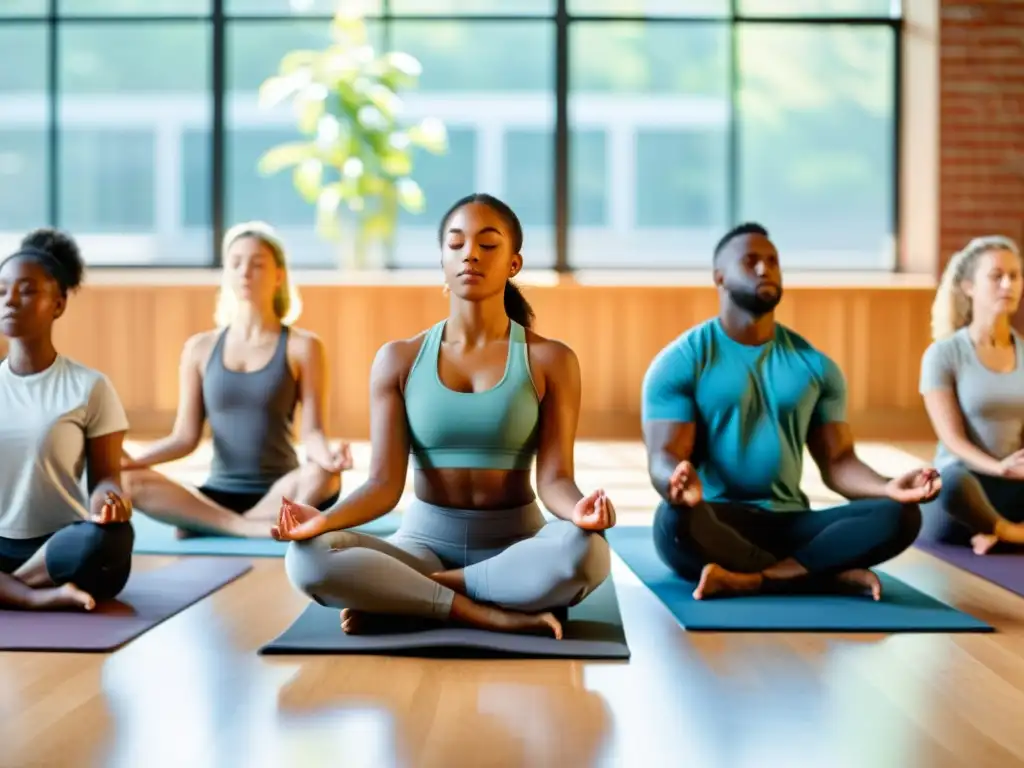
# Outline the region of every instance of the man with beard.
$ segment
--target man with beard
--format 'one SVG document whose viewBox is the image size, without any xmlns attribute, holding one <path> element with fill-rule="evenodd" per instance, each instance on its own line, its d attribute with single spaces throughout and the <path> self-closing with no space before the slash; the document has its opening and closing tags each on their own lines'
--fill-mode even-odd
<svg viewBox="0 0 1024 768">
<path fill-rule="evenodd" d="M 774 321 L 774 310 L 783 295 L 779 256 L 764 227 L 748 222 L 726 233 L 715 249 L 713 277 L 719 293 L 720 314 L 679 336 L 656 356 L 646 374 L 643 387 L 642 419 L 651 481 L 664 500 L 655 514 L 654 535 L 658 555 L 682 578 L 696 583 L 695 599 L 765 591 L 854 588 L 881 599 L 880 581 L 868 568 L 892 558 L 911 545 L 921 526 L 919 504 L 937 496 L 941 484 L 935 469 L 919 469 L 894 479 L 880 476 L 857 457 L 846 415 L 846 383 L 837 365 L 798 334 Z M 820 469 L 825 485 L 851 502 L 829 509 L 812 511 L 800 485 L 805 444 Z"/>
</svg>

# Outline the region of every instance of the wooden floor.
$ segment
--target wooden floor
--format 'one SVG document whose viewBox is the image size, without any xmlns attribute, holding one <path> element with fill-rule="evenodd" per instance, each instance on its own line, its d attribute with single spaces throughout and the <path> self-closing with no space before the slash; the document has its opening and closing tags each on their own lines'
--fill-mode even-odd
<svg viewBox="0 0 1024 768">
<path fill-rule="evenodd" d="M 262 658 L 255 649 L 287 627 L 306 603 L 286 582 L 280 560 L 256 560 L 253 572 L 111 655 L 0 654 L 0 767 L 95 766 L 277 768 L 329 766 L 693 766 L 793 767 L 1024 766 L 1024 600 L 917 552 L 909 552 L 885 567 L 894 575 L 999 627 L 990 635 L 911 635 L 842 637 L 813 634 L 736 635 L 688 634 L 619 561 L 612 566 L 633 658 L 627 663 L 588 663 L 568 661 L 471 661 L 365 657 Z M 584 489 L 603 484 L 626 522 L 641 522 L 653 506 L 639 445 L 588 445 L 579 448 L 579 480 Z M 928 456 L 927 446 L 864 446 L 861 454 L 881 471 L 897 472 Z M 805 485 L 818 504 L 831 500 L 811 471 Z M 175 468 L 184 477 L 202 472 L 201 459 Z M 365 468 L 366 446 L 357 446 L 356 459 Z M 139 558 L 140 568 L 170 559 Z"/>
</svg>

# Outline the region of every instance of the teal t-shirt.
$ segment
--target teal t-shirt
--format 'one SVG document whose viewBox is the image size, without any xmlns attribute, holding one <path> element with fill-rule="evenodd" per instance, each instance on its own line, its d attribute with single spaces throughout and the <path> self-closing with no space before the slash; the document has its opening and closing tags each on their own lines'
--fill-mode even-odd
<svg viewBox="0 0 1024 768">
<path fill-rule="evenodd" d="M 804 451 L 809 430 L 825 423 L 846 421 L 846 382 L 837 365 L 798 334 L 777 323 L 774 338 L 762 346 L 745 346 L 727 336 L 717 318 L 690 329 L 664 348 L 650 364 L 643 382 L 642 419 L 646 421 L 696 422 L 697 434 L 691 461 L 697 467 L 706 500 L 742 502 L 774 511 L 808 510 L 809 501 L 800 488 Z"/>
</svg>

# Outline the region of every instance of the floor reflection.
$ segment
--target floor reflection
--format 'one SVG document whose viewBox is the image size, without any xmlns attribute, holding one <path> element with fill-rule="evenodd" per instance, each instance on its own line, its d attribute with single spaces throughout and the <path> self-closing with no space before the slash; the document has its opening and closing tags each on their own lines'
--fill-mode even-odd
<svg viewBox="0 0 1024 768">
<path fill-rule="evenodd" d="M 352 657 L 309 661 L 282 690 L 279 699 L 282 729 L 307 738 L 315 727 L 322 751 L 326 751 L 336 732 L 357 720 L 368 726 L 344 751 L 346 764 L 439 766 L 449 765 L 527 766 L 598 765 L 610 734 L 610 713 L 603 696 L 584 685 L 584 664 L 564 661 L 494 661 L 479 662 L 393 658 L 368 664 L 365 659 Z M 369 762 L 372 753 L 378 762 Z"/>
</svg>

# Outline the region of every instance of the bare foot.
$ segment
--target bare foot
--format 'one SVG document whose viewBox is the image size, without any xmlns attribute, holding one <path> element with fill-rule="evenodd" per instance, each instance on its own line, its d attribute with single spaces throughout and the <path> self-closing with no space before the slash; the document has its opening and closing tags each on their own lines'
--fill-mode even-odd
<svg viewBox="0 0 1024 768">
<path fill-rule="evenodd" d="M 999 537 L 994 534 L 976 534 L 971 538 L 972 549 L 976 555 L 986 555 L 995 545 L 999 543 Z"/>
<path fill-rule="evenodd" d="M 346 608 L 340 612 L 340 626 L 345 634 L 374 634 L 407 633 L 422 631 L 428 629 L 443 626 L 439 621 L 415 617 L 365 612 Z"/>
<path fill-rule="evenodd" d="M 873 600 L 878 601 L 881 599 L 881 595 L 882 589 L 880 580 L 876 574 L 870 570 L 866 569 L 852 569 L 841 573 L 836 577 L 838 581 L 844 584 L 863 589 L 871 593 Z"/>
<path fill-rule="evenodd" d="M 705 599 L 718 594 L 738 594 L 755 592 L 761 587 L 763 579 L 760 573 L 747 574 L 731 572 L 716 564 L 708 564 L 703 568 L 698 586 L 693 593 L 694 599 L 699 600 Z"/>
<path fill-rule="evenodd" d="M 560 621 L 550 612 L 544 612 L 536 614 L 530 614 L 507 611 L 494 608 L 493 630 L 516 633 L 530 633 L 551 634 L 557 640 L 562 639 L 563 629 Z"/>
<path fill-rule="evenodd" d="M 30 598 L 31 602 L 30 606 L 31 610 L 53 610 L 72 609 L 90 611 L 95 607 L 95 601 L 93 597 L 70 582 L 59 587 L 34 590 Z"/>
<path fill-rule="evenodd" d="M 359 634 L 365 630 L 365 624 L 366 614 L 348 609 L 343 609 L 340 614 L 341 628 L 345 634 Z"/>
<path fill-rule="evenodd" d="M 553 635 L 555 639 L 561 639 L 563 634 L 562 624 L 554 614 L 550 612 L 531 614 L 507 610 L 496 606 L 479 604 L 460 594 L 455 594 L 448 619 L 455 623 L 492 631 L 518 633 L 537 633 Z"/>
</svg>

